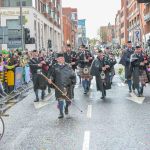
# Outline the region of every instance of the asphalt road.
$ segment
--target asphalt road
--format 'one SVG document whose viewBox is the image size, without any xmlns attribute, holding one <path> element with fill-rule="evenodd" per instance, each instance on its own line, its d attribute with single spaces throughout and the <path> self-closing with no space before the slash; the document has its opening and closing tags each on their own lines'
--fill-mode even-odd
<svg viewBox="0 0 150 150">
<path fill-rule="evenodd" d="M 101 93 L 96 91 L 95 82 L 93 78 L 90 91 L 87 96 L 83 94 L 83 90 L 81 85 L 77 84 L 75 88 L 75 98 L 74 103 L 83 109 L 83 113 L 77 110 L 73 104 L 70 108 L 70 115 L 61 120 L 57 119 L 58 115 L 57 103 L 54 98 L 54 95 L 52 94 L 50 99 L 36 104 L 33 103 L 34 99 L 34 93 L 32 92 L 22 101 L 18 103 L 6 112 L 11 116 L 4 118 L 6 128 L 4 137 L 0 143 L 0 150 L 150 150 L 150 91 L 149 93 L 150 88 L 149 85 L 147 86 L 144 95 L 147 97 L 144 99 L 138 99 L 133 95 L 129 95 L 127 85 L 120 80 L 118 76 L 115 76 L 113 84 L 111 90 L 107 91 L 107 97 L 104 101 L 100 99 Z"/>
</svg>

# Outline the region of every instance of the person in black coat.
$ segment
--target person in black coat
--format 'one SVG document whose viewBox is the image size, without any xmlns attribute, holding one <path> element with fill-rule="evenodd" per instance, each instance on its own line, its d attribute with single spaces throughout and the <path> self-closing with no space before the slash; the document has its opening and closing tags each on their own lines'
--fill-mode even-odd
<svg viewBox="0 0 150 150">
<path fill-rule="evenodd" d="M 49 79 L 50 78 L 48 81 L 50 85 L 53 81 L 53 83 L 70 98 L 69 92 L 70 94 L 70 87 L 76 83 L 76 77 L 75 73 L 71 67 L 69 65 L 65 63 L 64 55 L 60 53 L 58 54 L 57 55 L 57 61 L 58 63 L 54 65 L 52 70 L 49 75 Z M 60 113 L 59 117 L 58 117 L 59 119 L 64 117 L 64 109 L 65 107 L 65 112 L 66 116 L 68 113 L 68 109 L 69 103 L 72 101 L 68 101 L 64 95 L 57 89 L 55 87 L 55 96 L 57 101 L 58 99 L 58 105 Z"/>
<path fill-rule="evenodd" d="M 106 84 L 109 84 L 109 73 L 110 65 L 109 61 L 107 61 L 104 55 L 103 51 L 99 50 L 98 52 L 98 56 L 97 57 L 93 62 L 91 66 L 91 70 L 90 71 L 91 75 L 96 77 L 96 81 L 97 91 L 101 91 L 102 92 L 102 96 L 101 99 L 104 99 L 106 95 Z"/>
<path fill-rule="evenodd" d="M 38 70 L 41 70 L 42 68 L 42 64 L 41 64 L 39 59 L 38 58 L 38 54 L 37 50 L 34 50 L 33 53 L 33 57 L 34 58 L 30 59 L 29 64 L 32 76 L 34 91 L 36 96 L 36 100 L 33 102 L 37 102 L 39 101 L 38 90 L 39 89 L 43 90 L 42 91 L 41 98 L 44 99 L 44 91 L 46 88 L 46 82 L 45 78 L 38 74 Z"/>
<path fill-rule="evenodd" d="M 72 51 L 71 46 L 70 44 L 67 44 L 66 52 L 64 52 L 64 54 L 65 62 L 69 64 L 72 68 L 74 70 L 74 72 L 77 67 L 77 55 L 75 51 Z M 70 94 L 72 99 L 74 98 L 74 86 L 73 84 L 70 90 Z"/>
<path fill-rule="evenodd" d="M 125 68 L 125 78 L 127 82 L 129 89 L 130 94 L 132 91 L 132 82 L 131 77 L 130 62 L 130 58 L 133 53 L 134 53 L 134 48 L 133 50 L 131 41 L 128 41 L 127 46 L 127 47 L 124 52 L 120 61 L 120 65 L 121 63 Z"/>
</svg>

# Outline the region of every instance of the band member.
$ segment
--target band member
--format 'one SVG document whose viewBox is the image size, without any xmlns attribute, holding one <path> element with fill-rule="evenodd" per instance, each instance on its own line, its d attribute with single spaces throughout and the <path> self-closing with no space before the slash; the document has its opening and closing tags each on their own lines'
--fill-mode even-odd
<svg viewBox="0 0 150 150">
<path fill-rule="evenodd" d="M 134 50 L 133 50 L 131 41 L 128 41 L 127 45 L 127 49 L 125 49 L 125 50 L 122 57 L 120 61 L 120 65 L 121 63 L 124 67 L 125 65 L 125 78 L 127 82 L 129 89 L 130 94 L 132 91 L 132 82 L 131 77 L 130 62 L 130 58 L 131 56 L 134 52 Z"/>
<path fill-rule="evenodd" d="M 77 56 L 76 52 L 71 50 L 71 45 L 69 44 L 67 44 L 66 52 L 64 54 L 65 62 L 71 65 L 72 68 L 75 72 L 75 70 L 77 67 Z M 73 85 L 70 89 L 70 93 L 72 100 L 74 97 L 74 87 Z"/>
<path fill-rule="evenodd" d="M 60 112 L 59 119 L 64 117 L 64 109 L 67 116 L 68 112 L 68 107 L 71 101 L 68 101 L 68 99 L 66 99 L 65 94 L 70 98 L 69 92 L 69 88 L 74 84 L 76 83 L 76 77 L 74 72 L 70 66 L 71 65 L 66 64 L 65 61 L 63 54 L 59 53 L 57 56 L 57 61 L 58 63 L 53 66 L 53 70 L 50 72 L 49 77 L 50 78 L 48 82 L 49 82 L 50 85 L 53 82 L 60 90 L 64 92 L 64 94 L 62 94 L 59 90 L 55 88 L 55 96 L 57 101 L 58 99 L 58 107 Z"/>
<path fill-rule="evenodd" d="M 140 46 L 136 46 L 136 48 L 134 54 L 131 55 L 131 68 L 133 80 L 134 87 L 136 88 L 138 92 L 138 96 L 141 97 L 139 96 L 143 96 L 143 89 L 146 84 L 148 81 L 147 75 L 146 72 L 146 65 L 148 64 L 148 60 L 143 58 L 145 57 L 144 56 L 141 51 L 141 47 Z"/>
<path fill-rule="evenodd" d="M 103 51 L 99 50 L 98 52 L 98 56 L 97 57 L 93 62 L 91 66 L 91 72 L 90 70 L 91 75 L 96 77 L 96 81 L 97 91 L 101 91 L 102 92 L 102 96 L 101 99 L 104 99 L 106 95 L 106 85 L 107 87 L 109 83 L 108 80 L 108 71 L 110 67 L 110 64 L 105 59 Z"/>
<path fill-rule="evenodd" d="M 92 77 L 90 74 L 90 67 L 93 60 L 93 58 L 90 52 L 91 51 L 89 51 L 85 49 L 85 45 L 81 45 L 81 50 L 78 54 L 78 64 L 80 69 L 80 73 L 82 81 L 82 83 L 84 90 L 84 94 L 87 94 L 88 90 L 89 92 L 90 84 Z"/>
<path fill-rule="evenodd" d="M 41 72 L 42 66 L 42 65 L 39 60 L 38 58 L 38 54 L 37 50 L 33 50 L 32 57 L 32 59 L 30 59 L 29 64 L 32 75 L 33 84 L 34 88 L 35 96 L 36 96 L 36 100 L 33 102 L 37 102 L 39 101 L 38 90 L 39 89 L 43 90 L 42 91 L 41 95 L 41 99 L 44 99 L 45 94 L 44 90 L 46 89 L 45 85 L 46 85 L 44 77 L 43 79 L 42 76 L 38 75 L 39 68 Z"/>
<path fill-rule="evenodd" d="M 76 52 L 71 50 L 71 46 L 72 45 L 68 44 L 66 50 L 64 54 L 65 62 L 71 65 L 73 70 L 74 70 L 74 72 L 77 67 L 77 56 Z"/>
<path fill-rule="evenodd" d="M 114 66 L 117 62 L 114 55 L 110 52 L 109 54 L 109 58 L 110 70 L 110 74 L 109 72 L 110 76 L 110 81 L 112 85 L 112 81 L 115 74 L 115 71 Z"/>
</svg>

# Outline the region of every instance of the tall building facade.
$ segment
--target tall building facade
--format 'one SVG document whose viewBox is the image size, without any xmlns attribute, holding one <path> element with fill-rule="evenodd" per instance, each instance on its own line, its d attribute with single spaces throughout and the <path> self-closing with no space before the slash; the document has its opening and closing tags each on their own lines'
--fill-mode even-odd
<svg viewBox="0 0 150 150">
<path fill-rule="evenodd" d="M 121 45 L 121 22 L 120 24 L 121 21 L 120 10 L 119 10 L 116 15 L 115 22 L 115 42 L 116 44 Z"/>
<path fill-rule="evenodd" d="M 65 7 L 62 9 L 63 19 L 63 38 L 64 36 L 63 40 L 64 46 L 68 43 L 70 43 L 74 49 L 75 48 L 77 47 L 78 31 L 78 15 L 77 8 Z"/>
<path fill-rule="evenodd" d="M 120 20 L 121 24 L 121 45 L 125 45 L 127 43 L 128 39 L 128 35 L 127 26 L 128 28 L 127 16 L 128 10 L 127 9 L 128 1 L 126 0 L 121 0 L 121 8 L 120 12 L 121 22 Z"/>
<path fill-rule="evenodd" d="M 25 47 L 26 48 L 30 50 L 36 49 L 39 50 L 45 49 L 46 51 L 48 47 L 48 40 L 51 40 L 53 50 L 60 51 L 62 42 L 61 44 L 62 36 L 61 27 L 62 21 L 61 23 L 62 7 L 61 0 L 22 0 L 22 4 L 23 8 L 22 7 L 23 22 L 23 26 L 24 28 L 28 28 L 30 31 L 30 36 L 34 38 L 35 38 L 35 44 L 26 44 Z M 19 35 L 20 23 L 20 0 L 0 0 L 0 14 L 1 26 L 7 26 L 8 28 L 8 35 L 9 39 L 7 45 L 3 45 L 3 47 L 8 48 L 17 48 L 21 46 L 21 40 Z"/>
<path fill-rule="evenodd" d="M 146 41 L 149 39 L 150 35 L 150 2 L 142 5 L 145 5 L 143 6 L 144 8 L 144 14 L 143 12 L 144 18 L 143 16 L 144 20 L 144 30 Z"/>
<path fill-rule="evenodd" d="M 138 3 L 138 0 L 121 0 L 121 10 L 119 11 L 120 13 L 120 31 L 121 29 L 120 37 L 121 45 L 127 44 L 125 43 L 129 40 L 131 40 L 133 44 L 133 45 L 142 44 L 144 45 L 146 43 L 150 36 L 150 2 L 146 3 Z M 115 21 L 116 27 L 116 38 L 119 39 L 118 34 L 119 28 L 117 28 L 119 24 L 118 18 L 119 20 L 118 13 L 117 13 Z"/>
<path fill-rule="evenodd" d="M 86 20 L 84 19 L 79 19 L 78 22 L 78 46 L 83 45 L 81 44 L 87 45 L 88 43 L 86 35 Z"/>
<path fill-rule="evenodd" d="M 107 46 L 111 46 L 115 44 L 115 26 L 110 24 L 109 22 L 108 26 L 101 26 L 100 29 L 100 40 L 102 44 L 107 44 Z"/>
<path fill-rule="evenodd" d="M 144 33 L 144 28 L 142 20 L 142 15 L 141 15 L 143 11 L 142 8 L 141 6 L 140 8 L 140 4 L 136 1 L 138 0 L 128 0 L 128 6 L 127 4 L 128 12 L 128 18 L 127 16 L 128 22 L 128 39 L 131 40 L 134 45 L 141 44 L 142 44 L 143 38 L 142 40 L 142 36 Z"/>
</svg>

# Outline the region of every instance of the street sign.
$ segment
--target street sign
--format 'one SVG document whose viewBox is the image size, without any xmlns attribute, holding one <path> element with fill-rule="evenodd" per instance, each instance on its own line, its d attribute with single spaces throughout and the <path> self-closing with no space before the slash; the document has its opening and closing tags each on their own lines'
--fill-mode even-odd
<svg viewBox="0 0 150 150">
<path fill-rule="evenodd" d="M 0 27 L 0 44 L 7 44 L 8 42 L 8 27 Z"/>
<path fill-rule="evenodd" d="M 21 30 L 19 29 L 9 29 L 8 31 L 8 35 L 9 39 L 8 37 L 8 43 L 7 47 L 10 48 L 17 48 L 21 47 Z"/>
</svg>

